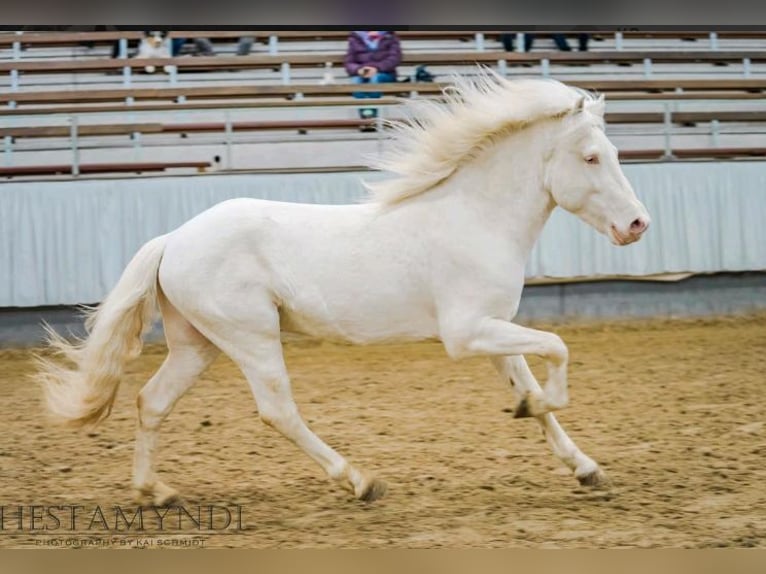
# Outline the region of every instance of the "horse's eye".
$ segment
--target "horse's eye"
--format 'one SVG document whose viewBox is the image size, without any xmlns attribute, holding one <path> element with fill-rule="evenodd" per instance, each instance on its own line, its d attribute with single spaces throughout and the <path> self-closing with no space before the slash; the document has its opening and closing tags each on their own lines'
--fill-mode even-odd
<svg viewBox="0 0 766 574">
<path fill-rule="evenodd" d="M 585 157 L 585 162 L 590 165 L 594 165 L 599 164 L 599 159 L 597 155 L 589 155 Z"/>
</svg>

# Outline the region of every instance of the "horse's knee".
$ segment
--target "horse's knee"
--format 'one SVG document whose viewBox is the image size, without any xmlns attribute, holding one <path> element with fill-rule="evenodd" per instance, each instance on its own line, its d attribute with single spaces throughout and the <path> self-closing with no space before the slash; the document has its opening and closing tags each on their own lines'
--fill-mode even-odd
<svg viewBox="0 0 766 574">
<path fill-rule="evenodd" d="M 150 429 L 155 426 L 153 420 L 154 418 L 147 407 L 148 402 L 142 391 L 138 393 L 136 400 L 136 404 L 139 427 L 146 429 Z"/>
<path fill-rule="evenodd" d="M 550 359 L 554 364 L 559 365 L 567 363 L 569 355 L 568 347 L 560 336 L 554 333 L 546 333 L 548 336 L 548 354 Z"/>
<path fill-rule="evenodd" d="M 136 401 L 138 416 L 138 421 L 142 429 L 147 430 L 156 430 L 167 415 L 167 409 L 164 405 L 160 406 L 155 402 L 147 391 L 144 389 L 138 393 Z"/>
<path fill-rule="evenodd" d="M 289 435 L 299 427 L 301 420 L 296 408 L 289 405 L 284 406 L 280 405 L 269 404 L 267 405 L 259 405 L 259 416 L 262 422 L 280 432 Z"/>
</svg>

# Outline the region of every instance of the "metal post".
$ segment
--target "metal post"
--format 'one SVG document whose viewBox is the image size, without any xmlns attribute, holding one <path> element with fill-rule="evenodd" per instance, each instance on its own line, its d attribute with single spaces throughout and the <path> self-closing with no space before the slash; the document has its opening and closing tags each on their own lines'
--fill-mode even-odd
<svg viewBox="0 0 766 574">
<path fill-rule="evenodd" d="M 11 86 L 11 91 L 17 91 L 19 82 L 18 70 L 11 70 L 10 74 Z M 21 49 L 21 43 L 17 40 L 12 43 L 13 56 L 13 60 L 20 60 L 22 52 Z M 7 106 L 11 109 L 16 109 L 16 101 L 9 101 Z M 23 32 L 17 31 L 16 35 L 21 35 Z"/>
<path fill-rule="evenodd" d="M 485 51 L 484 34 L 482 33 L 476 33 L 475 35 L 475 39 L 476 47 L 477 51 L 481 52 Z"/>
<path fill-rule="evenodd" d="M 652 63 L 651 58 L 644 58 L 643 62 L 644 68 L 644 75 L 646 78 L 650 78 L 652 74 Z"/>
<path fill-rule="evenodd" d="M 671 100 L 667 102 L 667 104 L 670 109 L 671 113 L 675 113 L 681 111 L 681 104 L 679 104 L 680 100 Z M 679 92 L 678 89 L 680 88 L 675 88 L 675 93 L 679 94 L 684 92 Z"/>
<path fill-rule="evenodd" d="M 550 60 L 547 58 L 543 58 L 541 61 L 541 72 L 542 76 L 546 78 L 550 76 Z"/>
<path fill-rule="evenodd" d="M 747 58 L 743 58 L 743 75 L 746 79 L 751 77 L 751 62 L 750 58 L 745 57 Z"/>
<path fill-rule="evenodd" d="M 231 119 L 230 111 L 226 110 L 225 113 L 225 147 L 226 151 L 225 156 L 225 170 L 232 170 L 232 137 L 233 131 Z"/>
<path fill-rule="evenodd" d="M 718 50 L 719 48 L 718 41 L 718 37 L 716 32 L 711 32 L 709 36 L 711 50 Z"/>
<path fill-rule="evenodd" d="M 134 161 L 141 161 L 141 140 L 142 134 L 139 132 L 132 132 L 132 135 L 134 147 Z"/>
<path fill-rule="evenodd" d="M 623 36 L 622 32 L 616 32 L 615 35 L 615 48 L 618 52 L 623 50 Z"/>
<path fill-rule="evenodd" d="M 128 38 L 120 38 L 117 42 L 117 58 L 124 60 L 128 57 Z M 131 79 L 131 71 L 130 66 L 122 66 L 122 86 L 126 89 L 130 87 Z M 129 106 L 133 105 L 133 98 L 128 95 L 125 99 L 125 104 Z"/>
<path fill-rule="evenodd" d="M 524 42 L 525 34 L 523 33 L 517 33 L 516 38 L 516 51 L 522 53 L 524 52 Z"/>
<path fill-rule="evenodd" d="M 497 63 L 498 68 L 498 72 L 501 76 L 506 77 L 507 75 L 507 61 L 504 59 L 500 59 Z"/>
<path fill-rule="evenodd" d="M 283 85 L 290 85 L 290 66 L 289 62 L 282 62 L 281 67 L 282 81 Z"/>
<path fill-rule="evenodd" d="M 278 35 L 270 35 L 268 45 L 268 51 L 270 55 L 276 55 L 278 52 Z"/>
<path fill-rule="evenodd" d="M 22 54 L 21 47 L 21 43 L 17 40 L 12 43 L 13 55 L 13 60 L 20 60 Z M 18 70 L 12 70 L 10 75 L 11 79 L 11 90 L 15 92 L 18 88 L 19 81 L 18 80 Z M 16 101 L 9 101 L 8 106 L 11 110 L 16 108 Z M 21 31 L 17 31 L 17 36 L 19 36 L 23 33 Z"/>
<path fill-rule="evenodd" d="M 4 144 L 5 166 L 13 166 L 13 138 L 10 136 L 6 136 L 4 139 Z"/>
<path fill-rule="evenodd" d="M 73 176 L 79 176 L 79 158 L 78 135 L 78 121 L 76 116 L 71 116 L 70 135 L 70 139 L 72 150 L 72 168 L 71 172 Z"/>
<path fill-rule="evenodd" d="M 664 158 L 671 158 L 672 156 L 671 140 L 672 120 L 672 114 L 667 101 L 663 105 L 664 108 L 663 121 L 664 149 Z"/>
<path fill-rule="evenodd" d="M 128 58 L 128 38 L 120 38 L 118 41 L 119 48 L 117 53 L 117 57 L 123 60 Z M 122 66 L 122 87 L 126 89 L 130 88 L 131 80 L 131 70 L 130 66 Z M 133 106 L 133 99 L 130 95 L 125 98 L 125 104 L 129 106 Z"/>
<path fill-rule="evenodd" d="M 715 119 L 711 121 L 711 130 L 712 142 L 714 147 L 719 147 L 720 143 L 720 138 L 719 140 L 720 132 L 720 124 L 719 120 Z"/>
<path fill-rule="evenodd" d="M 679 111 L 680 105 L 681 105 L 679 100 L 673 100 L 670 106 L 673 113 Z M 674 89 L 674 93 L 678 94 L 682 94 L 683 92 L 683 88 L 677 87 Z"/>
</svg>

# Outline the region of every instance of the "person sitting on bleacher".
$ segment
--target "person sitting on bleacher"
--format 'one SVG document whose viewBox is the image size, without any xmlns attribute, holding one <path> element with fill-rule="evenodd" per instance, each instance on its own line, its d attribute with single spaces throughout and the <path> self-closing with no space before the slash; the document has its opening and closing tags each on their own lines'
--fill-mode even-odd
<svg viewBox="0 0 766 574">
<path fill-rule="evenodd" d="M 347 49 L 344 61 L 345 69 L 355 84 L 397 82 L 397 68 L 401 62 L 401 48 L 399 39 L 393 31 L 355 31 L 349 35 Z M 360 117 L 364 119 L 377 117 L 377 108 L 360 108 L 359 113 Z M 353 92 L 353 98 L 381 98 L 380 92 Z"/>
<path fill-rule="evenodd" d="M 207 38 L 203 37 L 197 37 L 192 39 L 194 49 L 193 54 L 199 56 L 214 56 L 215 53 L 212 42 Z M 171 52 L 173 57 L 179 56 L 181 53 L 184 46 L 188 43 L 189 38 L 172 38 Z"/>
<path fill-rule="evenodd" d="M 237 54 L 239 56 L 246 56 L 250 54 L 252 48 L 255 41 L 255 37 L 251 36 L 241 36 L 238 41 Z"/>
<path fill-rule="evenodd" d="M 159 31 L 143 30 L 143 37 L 130 55 L 132 46 L 136 42 L 131 40 L 127 42 L 128 52 L 125 57 L 176 57 L 180 55 L 184 45 L 188 43 L 188 38 L 169 38 L 167 31 Z M 211 56 L 215 55 L 212 42 L 206 37 L 193 38 L 194 48 L 194 54 L 202 56 Z M 120 44 L 119 40 L 112 43 L 111 58 L 117 58 L 121 56 Z"/>
<path fill-rule="evenodd" d="M 134 57 L 140 59 L 167 58 L 171 58 L 171 41 L 166 32 L 160 31 L 145 31 L 144 36 L 140 41 L 136 55 Z M 155 67 L 150 65 L 144 68 L 147 73 L 155 73 Z M 163 66 L 166 73 L 170 71 L 169 66 Z"/>
</svg>

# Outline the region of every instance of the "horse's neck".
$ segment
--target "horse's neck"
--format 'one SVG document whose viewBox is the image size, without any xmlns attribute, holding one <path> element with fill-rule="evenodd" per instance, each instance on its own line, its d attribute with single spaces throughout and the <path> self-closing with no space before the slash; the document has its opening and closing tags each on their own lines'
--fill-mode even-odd
<svg viewBox="0 0 766 574">
<path fill-rule="evenodd" d="M 497 235 L 498 242 L 504 242 L 516 248 L 525 262 L 555 205 L 550 196 L 544 189 L 544 164 L 545 142 L 549 136 L 544 126 L 538 133 L 530 133 L 534 128 L 528 129 L 526 134 L 516 134 L 502 140 L 481 154 L 476 160 L 461 167 L 448 184 L 455 187 L 445 196 L 458 204 L 454 207 L 463 210 L 479 220 L 475 223 Z"/>
</svg>

